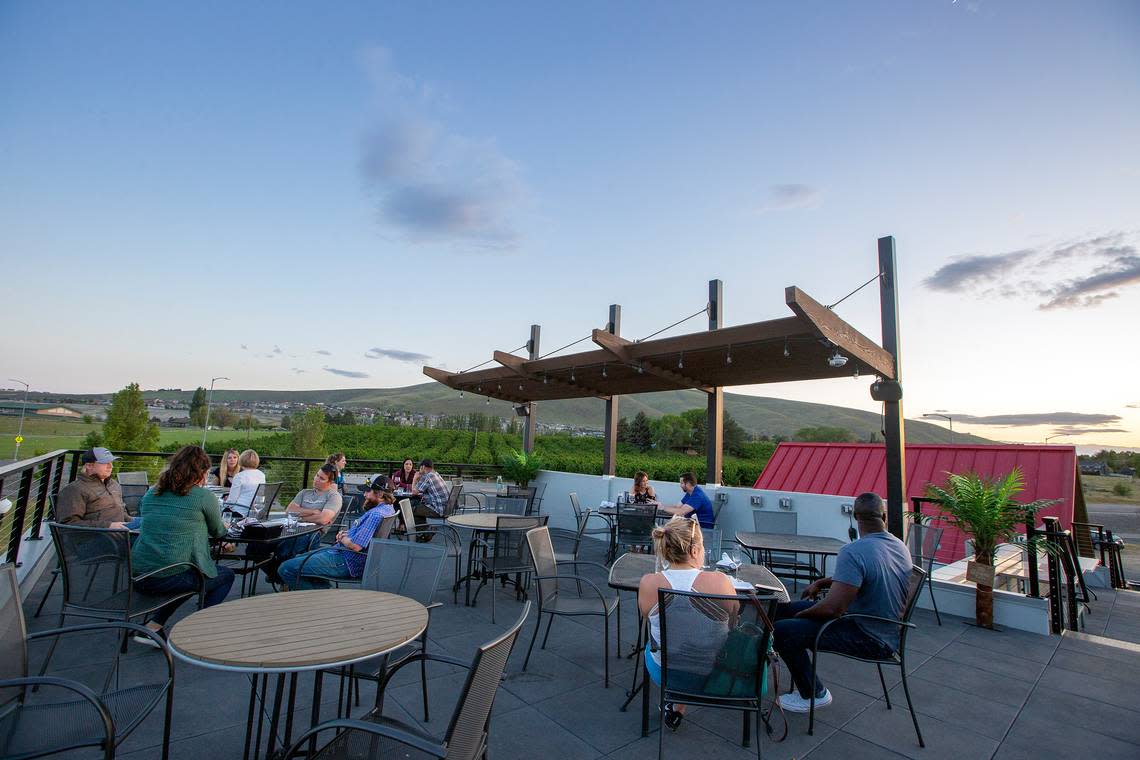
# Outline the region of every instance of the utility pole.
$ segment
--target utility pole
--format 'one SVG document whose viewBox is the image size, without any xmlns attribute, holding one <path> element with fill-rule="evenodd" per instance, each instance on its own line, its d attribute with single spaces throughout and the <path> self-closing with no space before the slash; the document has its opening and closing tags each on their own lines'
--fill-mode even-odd
<svg viewBox="0 0 1140 760">
<path fill-rule="evenodd" d="M 20 446 L 23 440 L 22 430 L 25 417 L 29 386 L 27 382 L 18 379 L 10 378 L 10 382 L 15 382 L 24 385 L 25 389 L 19 423 L 18 432 L 15 438 L 15 446 L 13 458 L 17 462 L 19 458 L 18 454 Z"/>
<path fill-rule="evenodd" d="M 205 449 L 212 403 L 212 396 L 215 382 L 218 380 L 228 380 L 231 378 L 218 376 L 211 379 L 208 397 L 207 412 L 204 424 L 202 443 L 202 448 Z"/>
</svg>

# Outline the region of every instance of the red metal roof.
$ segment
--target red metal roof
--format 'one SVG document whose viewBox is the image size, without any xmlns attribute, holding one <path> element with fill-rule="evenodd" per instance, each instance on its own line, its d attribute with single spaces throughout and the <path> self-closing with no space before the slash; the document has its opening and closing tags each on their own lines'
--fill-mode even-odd
<svg viewBox="0 0 1140 760">
<path fill-rule="evenodd" d="M 906 450 L 907 498 L 924 496 L 927 484 L 944 485 L 947 472 L 962 473 L 973 471 L 985 477 L 1004 475 L 1019 466 L 1024 476 L 1025 488 L 1017 498 L 1026 502 L 1044 498 L 1062 500 L 1041 513 L 1058 517 L 1067 529 L 1073 519 L 1076 482 L 1076 447 L 1055 445 L 968 445 L 907 445 Z M 885 493 L 885 446 L 876 444 L 810 443 L 781 443 L 756 482 L 754 488 L 791 492 L 853 496 L 866 491 Z M 950 528 L 943 535 L 939 561 L 950 561 L 964 557 L 964 537 Z"/>
</svg>

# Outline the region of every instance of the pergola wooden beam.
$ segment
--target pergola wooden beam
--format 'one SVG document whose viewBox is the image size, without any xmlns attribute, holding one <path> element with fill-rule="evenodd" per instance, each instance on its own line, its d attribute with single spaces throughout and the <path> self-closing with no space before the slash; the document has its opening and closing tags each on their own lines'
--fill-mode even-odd
<svg viewBox="0 0 1140 760">
<path fill-rule="evenodd" d="M 856 330 L 831 310 L 819 303 L 795 286 L 791 286 L 785 289 L 786 303 L 804 323 L 808 324 L 820 337 L 825 338 L 841 350 L 857 358 L 874 369 L 879 374 L 888 379 L 894 379 L 894 359 L 890 353 Z"/>
<path fill-rule="evenodd" d="M 603 330 L 593 329 L 592 340 L 619 361 L 628 364 L 635 364 L 649 374 L 665 379 L 676 384 L 682 388 L 694 388 L 709 393 L 713 392 L 713 388 L 701 381 L 672 370 L 661 367 L 647 360 L 634 357 L 630 349 L 637 344 Z"/>
<path fill-rule="evenodd" d="M 472 391 L 484 396 L 495 398 L 517 404 L 527 403 L 530 399 L 526 399 L 508 390 L 504 391 L 500 386 L 505 382 L 509 384 L 512 379 L 518 380 L 513 374 L 480 383 L 482 387 L 478 390 Z M 464 381 L 462 373 L 454 374 L 441 369 L 424 365 L 423 370 L 424 374 L 440 383 L 457 390 L 471 390 L 470 383 Z"/>
<path fill-rule="evenodd" d="M 517 375 L 528 380 L 539 382 L 546 382 L 561 387 L 571 389 L 581 389 L 589 391 L 591 395 L 603 400 L 609 400 L 610 396 L 587 385 L 579 382 L 571 383 L 564 381 L 557 377 L 548 377 L 544 378 L 527 369 L 525 365 L 531 362 L 515 355 L 496 350 L 492 353 L 494 360 L 505 367 L 511 370 Z"/>
</svg>

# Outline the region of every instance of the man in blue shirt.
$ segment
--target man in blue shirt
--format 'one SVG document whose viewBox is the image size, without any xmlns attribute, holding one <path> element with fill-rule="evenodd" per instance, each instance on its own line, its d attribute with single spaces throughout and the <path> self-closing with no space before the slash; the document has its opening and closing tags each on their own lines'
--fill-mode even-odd
<svg viewBox="0 0 1140 760">
<path fill-rule="evenodd" d="M 817 678 L 811 683 L 810 651 L 822 625 L 848 612 L 898 619 L 903 615 L 912 565 L 910 553 L 905 544 L 886 530 L 886 508 L 879 495 L 868 492 L 857 497 L 854 503 L 854 514 L 861 538 L 839 550 L 834 576 L 815 581 L 803 593 L 804 600 L 778 606 L 775 618 L 774 647 L 788 667 L 798 691 L 781 695 L 778 700 L 785 711 L 808 712 L 813 689 L 817 709 L 831 704 L 832 696 Z M 853 619 L 839 621 L 828 627 L 819 640 L 819 649 L 843 653 L 869 659 L 886 659 L 899 645 L 899 627 L 895 624 Z M 822 600 L 815 600 L 823 590 L 829 591 Z"/>
<path fill-rule="evenodd" d="M 660 511 L 683 517 L 695 516 L 701 527 L 710 529 L 715 527 L 715 516 L 712 503 L 706 493 L 697 485 L 695 475 L 690 471 L 681 476 L 680 485 L 685 494 L 679 505 L 665 506 L 658 507 Z"/>
</svg>

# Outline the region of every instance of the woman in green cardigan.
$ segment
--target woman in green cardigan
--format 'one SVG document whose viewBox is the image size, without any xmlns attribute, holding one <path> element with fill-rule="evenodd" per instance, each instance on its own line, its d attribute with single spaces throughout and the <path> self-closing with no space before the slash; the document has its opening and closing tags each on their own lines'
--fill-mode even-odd
<svg viewBox="0 0 1140 760">
<path fill-rule="evenodd" d="M 224 602 L 234 582 L 234 573 L 229 567 L 216 566 L 210 555 L 209 538 L 226 536 L 227 529 L 222 519 L 217 498 L 204 487 L 211 462 L 202 447 L 191 445 L 184 447 L 172 456 L 166 469 L 160 474 L 157 484 L 146 493 L 140 503 L 141 524 L 139 537 L 132 547 L 132 570 L 137 575 L 168 568 L 135 583 L 135 588 L 143 593 L 156 595 L 198 591 L 201 576 L 205 579 L 205 607 Z M 165 637 L 164 625 L 185 598 L 160 608 L 148 625 Z M 136 641 L 153 644 L 151 639 L 139 636 Z"/>
</svg>

